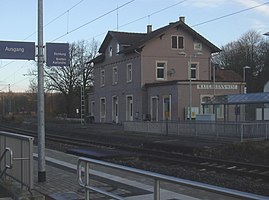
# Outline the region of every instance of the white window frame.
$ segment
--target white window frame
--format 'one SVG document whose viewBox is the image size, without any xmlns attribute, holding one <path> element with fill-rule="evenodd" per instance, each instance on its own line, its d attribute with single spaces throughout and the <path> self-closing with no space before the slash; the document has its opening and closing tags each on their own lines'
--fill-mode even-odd
<svg viewBox="0 0 269 200">
<path fill-rule="evenodd" d="M 184 36 L 180 35 L 171 35 L 171 45 L 171 49 L 174 49 L 179 50 L 177 49 L 183 50 L 185 47 L 185 40 Z M 182 45 L 183 45 L 182 49 L 180 46 L 179 48 L 179 38 L 182 38 L 183 40 Z M 176 37 L 176 47 L 173 47 L 173 39 L 172 38 L 175 37 Z"/>
<path fill-rule="evenodd" d="M 151 121 L 154 121 L 152 120 L 153 118 L 153 111 L 154 113 L 153 108 L 153 99 L 157 100 L 156 101 L 156 107 L 157 105 L 156 110 L 156 123 L 159 119 L 159 115 L 158 117 L 159 113 L 159 106 L 158 108 L 159 102 L 159 96 L 151 96 L 150 100 L 151 98 L 150 105 L 150 109 Z"/>
<path fill-rule="evenodd" d="M 101 97 L 100 100 L 100 121 L 103 121 L 101 120 L 106 118 L 106 98 L 105 97 Z M 102 108 L 103 104 L 104 106 L 104 111 Z M 103 100 L 104 102 L 105 103 L 102 102 Z"/>
<path fill-rule="evenodd" d="M 112 57 L 113 55 L 113 47 L 111 46 L 109 46 L 109 57 Z"/>
<path fill-rule="evenodd" d="M 90 104 L 90 116 L 95 116 L 94 110 L 95 110 L 94 106 L 95 108 L 95 101 L 91 101 Z"/>
<path fill-rule="evenodd" d="M 198 51 L 202 51 L 202 43 L 198 42 L 194 42 L 194 50 Z"/>
<path fill-rule="evenodd" d="M 167 61 L 156 61 L 156 80 L 166 80 L 167 78 Z M 164 77 L 163 78 L 159 78 L 158 75 L 158 71 L 159 69 L 163 69 L 163 75 Z M 164 65 L 164 67 L 162 67 L 158 66 L 159 63 L 163 63 Z"/>
<path fill-rule="evenodd" d="M 199 62 L 189 62 L 188 77 L 189 77 L 188 79 L 194 80 L 198 80 L 199 78 Z M 195 77 L 192 77 L 192 71 L 195 70 Z M 196 67 L 194 68 L 191 66 L 195 65 Z"/>
<path fill-rule="evenodd" d="M 133 121 L 134 113 L 134 102 L 133 95 L 126 95 L 126 120 L 129 121 L 127 120 L 132 121 Z M 131 96 L 131 102 L 132 100 L 131 105 L 131 115 L 129 116 L 128 114 L 130 113 L 127 111 L 130 111 L 129 108 L 130 110 L 129 105 L 128 98 L 130 98 Z M 130 116 L 130 120 L 129 118 Z"/>
<path fill-rule="evenodd" d="M 100 72 L 100 85 L 101 87 L 105 86 L 105 71 L 103 68 Z"/>
<path fill-rule="evenodd" d="M 169 113 L 168 120 L 171 120 L 171 112 L 172 110 L 171 105 L 172 107 L 171 100 L 171 95 L 163 95 L 163 116 L 163 120 L 166 120 L 165 105 L 165 101 L 164 100 L 167 98 L 169 98 Z"/>
<path fill-rule="evenodd" d="M 133 75 L 132 68 L 132 63 L 128 63 L 127 66 L 127 79 L 126 77 L 127 83 L 133 82 L 132 81 L 132 73 Z"/>
<path fill-rule="evenodd" d="M 118 68 L 116 65 L 114 68 L 113 66 L 112 73 L 112 84 L 114 85 L 118 84 Z"/>
<path fill-rule="evenodd" d="M 120 44 L 118 43 L 117 42 L 116 51 L 117 55 L 119 55 L 120 48 Z"/>
<path fill-rule="evenodd" d="M 204 101 L 204 98 L 208 98 L 210 99 L 214 96 L 212 95 L 201 95 L 200 98 L 200 105 L 201 105 L 200 109 L 200 113 L 209 114 L 213 114 L 213 108 L 211 108 L 208 104 L 205 108 L 203 105 L 203 104 L 208 102 Z M 205 110 L 202 109 L 206 108 L 205 109 Z"/>
</svg>

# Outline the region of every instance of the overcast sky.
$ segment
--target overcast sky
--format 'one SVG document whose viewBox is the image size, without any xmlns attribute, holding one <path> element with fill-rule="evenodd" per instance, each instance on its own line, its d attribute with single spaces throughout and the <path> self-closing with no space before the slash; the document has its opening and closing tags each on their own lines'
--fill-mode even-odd
<svg viewBox="0 0 269 200">
<path fill-rule="evenodd" d="M 93 37 L 101 43 L 107 31 L 112 30 L 131 32 L 145 32 L 148 24 L 153 25 L 153 30 L 166 25 L 171 22 L 177 21 L 180 16 L 186 16 L 186 23 L 210 41 L 219 47 L 237 39 L 243 34 L 252 29 L 256 30 L 262 34 L 269 31 L 269 1 L 261 0 L 234 0 L 230 1 L 224 0 L 121 0 L 101 0 L 97 1 L 91 0 L 44 0 L 44 43 L 49 42 L 72 42 L 82 40 L 92 40 Z M 38 0 L 1 0 L 0 25 L 0 40 L 5 41 L 24 41 L 37 42 L 37 4 Z M 28 70 L 36 68 L 36 63 L 33 61 L 0 60 L 0 91 L 7 92 L 9 83 L 11 91 L 23 91 L 27 90 L 29 84 Z"/>
</svg>

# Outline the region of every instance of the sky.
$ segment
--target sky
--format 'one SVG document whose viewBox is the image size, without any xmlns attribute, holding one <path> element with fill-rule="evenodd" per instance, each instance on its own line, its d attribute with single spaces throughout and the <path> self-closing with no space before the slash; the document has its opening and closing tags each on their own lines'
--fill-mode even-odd
<svg viewBox="0 0 269 200">
<path fill-rule="evenodd" d="M 44 44 L 47 42 L 66 42 L 70 43 L 82 40 L 87 40 L 91 41 L 94 37 L 100 44 L 109 30 L 128 32 L 146 32 L 146 25 L 151 24 L 154 30 L 167 25 L 178 20 L 180 16 L 184 16 L 187 24 L 200 34 L 219 47 L 238 39 L 245 33 L 250 30 L 255 30 L 261 34 L 269 32 L 269 1 L 262 0 L 164 0 L 88 0 L 43 0 L 43 16 Z M 37 4 L 38 0 L 1 0 L 0 25 L 0 41 L 16 41 L 35 42 L 37 45 Z M 37 68 L 35 61 L 25 61 L 0 59 L 0 92 L 24 92 L 29 89 L 29 71 Z"/>
</svg>

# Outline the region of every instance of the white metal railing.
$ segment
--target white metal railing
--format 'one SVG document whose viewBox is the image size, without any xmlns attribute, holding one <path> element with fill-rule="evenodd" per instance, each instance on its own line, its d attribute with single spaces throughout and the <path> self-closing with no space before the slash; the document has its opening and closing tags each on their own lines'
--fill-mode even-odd
<svg viewBox="0 0 269 200">
<path fill-rule="evenodd" d="M 165 121 L 159 122 L 130 121 L 126 122 L 124 122 L 124 131 L 131 132 L 150 133 L 154 134 L 167 135 L 173 135 L 192 136 L 222 138 L 234 139 L 242 141 L 246 140 L 257 139 L 268 139 L 269 133 L 269 122 L 255 122 L 251 123 L 247 122 L 240 122 L 236 123 L 226 122 L 180 122 L 174 122 L 170 121 L 166 122 Z"/>
<path fill-rule="evenodd" d="M 13 152 L 10 148 L 6 147 L 4 152 L 2 154 L 0 158 L 0 163 L 1 163 L 3 159 L 8 160 L 8 164 L 7 162 L 4 163 L 6 163 L 4 168 L 1 172 L 0 170 L 1 173 L 0 174 L 0 179 L 2 178 L 5 173 L 6 173 L 7 169 L 12 169 L 13 165 Z M 9 157 L 7 157 L 7 156 L 9 152 Z"/>
<path fill-rule="evenodd" d="M 25 136 L 8 132 L 0 131 L 0 153 L 1 157 L 0 168 L 0 172 L 3 173 L 3 178 L 9 177 L 21 184 L 21 187 L 25 186 L 31 191 L 33 188 L 33 137 Z M 9 152 L 9 157 L 8 155 Z"/>
<path fill-rule="evenodd" d="M 230 196 L 242 199 L 248 199 L 263 200 L 268 197 L 248 193 L 230 189 L 197 182 L 179 178 L 164 175 L 142 170 L 115 164 L 103 161 L 83 157 L 79 157 L 77 164 L 77 177 L 79 185 L 85 189 L 85 199 L 88 200 L 90 199 L 90 191 L 93 191 L 111 198 L 119 200 L 124 200 L 125 198 L 113 193 L 90 185 L 90 175 L 91 171 L 90 170 L 90 166 L 95 165 L 119 170 L 122 172 L 129 172 L 143 177 L 149 178 L 154 180 L 153 191 L 153 200 L 161 200 L 161 191 L 160 182 L 168 182 L 173 184 L 177 184 L 178 186 L 182 185 L 189 186 L 191 190 L 193 188 L 221 194 L 226 196 Z"/>
</svg>

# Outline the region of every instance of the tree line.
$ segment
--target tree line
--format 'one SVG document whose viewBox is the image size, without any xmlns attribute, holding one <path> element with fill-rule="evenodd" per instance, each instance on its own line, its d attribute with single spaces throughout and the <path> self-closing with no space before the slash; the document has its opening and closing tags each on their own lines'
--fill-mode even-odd
<svg viewBox="0 0 269 200">
<path fill-rule="evenodd" d="M 263 88 L 269 79 L 269 41 L 266 37 L 254 30 L 250 30 L 244 34 L 237 40 L 229 43 L 221 47 L 222 50 L 219 55 L 215 58 L 213 62 L 218 67 L 222 69 L 228 69 L 234 71 L 243 77 L 244 70 L 242 69 L 247 66 L 248 66 L 245 70 L 245 78 L 249 93 L 263 92 Z"/>
</svg>

